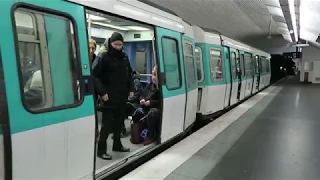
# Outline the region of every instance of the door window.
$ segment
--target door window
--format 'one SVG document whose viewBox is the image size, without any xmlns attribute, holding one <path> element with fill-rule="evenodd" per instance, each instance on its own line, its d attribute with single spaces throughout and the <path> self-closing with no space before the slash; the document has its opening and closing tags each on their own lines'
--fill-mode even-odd
<svg viewBox="0 0 320 180">
<path fill-rule="evenodd" d="M 186 74 L 187 80 L 187 84 L 188 88 L 194 87 L 195 86 L 197 82 L 196 79 L 195 68 L 194 61 L 193 50 L 193 46 L 191 42 L 187 41 L 185 41 L 184 44 L 184 59 Z"/>
<path fill-rule="evenodd" d="M 23 95 L 22 99 L 26 109 L 30 111 L 37 111 L 45 109 L 50 109 L 65 105 L 70 106 L 79 104 L 81 99 L 79 86 L 80 72 L 80 60 L 77 56 L 75 45 L 75 40 L 72 21 L 67 17 L 21 8 L 17 8 L 15 12 L 14 20 L 15 24 L 17 44 L 17 54 L 18 64 L 20 65 L 19 70 L 21 75 L 20 82 Z"/>
<path fill-rule="evenodd" d="M 179 89 L 181 86 L 181 80 L 180 67 L 179 58 L 178 45 L 177 40 L 169 38 L 164 37 L 162 40 L 163 56 L 164 66 L 165 76 L 166 82 L 165 82 L 168 89 L 169 90 Z"/>
<path fill-rule="evenodd" d="M 210 49 L 209 54 L 210 70 L 211 78 L 212 82 L 217 82 L 222 81 L 224 77 L 223 70 L 223 63 L 221 55 L 221 50 L 215 49 Z"/>
</svg>

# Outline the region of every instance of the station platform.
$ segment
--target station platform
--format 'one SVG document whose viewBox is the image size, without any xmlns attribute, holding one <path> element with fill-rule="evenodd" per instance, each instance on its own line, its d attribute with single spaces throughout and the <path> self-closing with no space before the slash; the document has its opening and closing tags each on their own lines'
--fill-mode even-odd
<svg viewBox="0 0 320 180">
<path fill-rule="evenodd" d="M 125 180 L 131 180 L 135 179 L 144 180 L 158 180 L 162 179 L 171 180 L 213 180 L 235 179 L 239 180 L 280 179 L 320 179 L 320 172 L 318 168 L 320 165 L 320 143 L 318 143 L 320 135 L 320 86 L 314 85 L 300 84 L 297 77 L 287 77 L 254 96 L 217 119 L 144 164 L 120 179 Z"/>
</svg>

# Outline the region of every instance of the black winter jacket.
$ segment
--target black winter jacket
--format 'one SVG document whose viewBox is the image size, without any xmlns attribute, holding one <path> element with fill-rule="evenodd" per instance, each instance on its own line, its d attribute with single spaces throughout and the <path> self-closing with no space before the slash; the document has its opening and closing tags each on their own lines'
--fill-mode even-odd
<svg viewBox="0 0 320 180">
<path fill-rule="evenodd" d="M 108 93 L 109 100 L 103 103 L 103 107 L 110 107 L 117 108 L 117 106 L 125 104 L 128 98 L 130 92 L 134 92 L 134 88 L 132 78 L 132 69 L 129 62 L 128 56 L 124 52 L 119 56 L 114 55 L 111 50 L 106 52 L 103 52 L 98 55 L 94 61 L 92 67 L 95 89 L 97 94 L 101 97 Z"/>
<path fill-rule="evenodd" d="M 150 100 L 150 105 L 146 107 L 147 106 L 143 106 L 143 108 L 147 109 L 152 108 L 160 108 L 160 102 L 161 104 L 160 97 L 160 93 L 159 89 L 155 88 L 153 84 L 154 83 L 149 83 L 144 89 L 140 96 L 140 100 L 144 99 L 146 101 Z"/>
</svg>

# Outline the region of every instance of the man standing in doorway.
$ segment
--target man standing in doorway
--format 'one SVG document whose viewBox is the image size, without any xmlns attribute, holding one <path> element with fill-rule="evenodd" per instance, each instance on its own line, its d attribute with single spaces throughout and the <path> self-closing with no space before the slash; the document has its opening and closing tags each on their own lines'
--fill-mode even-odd
<svg viewBox="0 0 320 180">
<path fill-rule="evenodd" d="M 93 74 L 95 82 L 95 87 L 97 92 L 103 100 L 102 111 L 102 127 L 100 132 L 100 136 L 98 144 L 98 149 L 97 156 L 106 160 L 111 160 L 112 158 L 107 152 L 107 145 L 106 141 L 110 133 L 114 132 L 113 145 L 113 151 L 124 152 L 128 152 L 131 150 L 122 145 L 120 137 L 126 110 L 126 104 L 128 96 L 133 96 L 134 88 L 132 78 L 132 71 L 128 57 L 123 51 L 123 37 L 120 33 L 114 32 L 108 40 L 108 51 L 99 54 L 93 64 Z"/>
</svg>

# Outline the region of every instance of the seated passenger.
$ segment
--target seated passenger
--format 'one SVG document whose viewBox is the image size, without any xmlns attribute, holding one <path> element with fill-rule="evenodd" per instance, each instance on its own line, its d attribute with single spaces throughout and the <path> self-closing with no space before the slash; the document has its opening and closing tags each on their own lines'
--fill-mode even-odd
<svg viewBox="0 0 320 180">
<path fill-rule="evenodd" d="M 140 101 L 140 96 L 143 90 L 143 88 L 140 82 L 140 74 L 138 72 L 134 71 L 132 77 L 133 75 L 134 91 L 134 96 L 130 97 L 128 97 L 127 108 L 127 116 L 131 116 L 135 110 L 135 109 L 139 107 Z"/>
<path fill-rule="evenodd" d="M 154 142 L 156 135 L 157 124 L 159 120 L 161 111 L 160 110 L 160 93 L 158 87 L 158 80 L 156 74 L 156 66 L 153 70 L 152 75 L 152 82 L 148 85 L 145 88 L 142 93 L 140 97 L 140 108 L 136 109 L 136 110 L 133 115 L 133 120 L 137 117 L 141 117 L 141 113 L 145 116 L 141 119 L 146 119 L 147 121 L 147 127 L 148 133 L 147 131 L 147 136 L 144 142 L 144 145 L 148 145 Z"/>
<path fill-rule="evenodd" d="M 140 74 L 138 72 L 134 71 L 132 74 L 134 86 L 134 96 L 129 96 L 128 99 L 126 110 L 126 115 L 127 117 L 132 115 L 135 110 L 139 107 L 139 99 L 140 95 L 143 90 L 143 88 L 140 82 L 140 77 L 139 79 Z M 125 123 L 123 123 L 122 131 L 121 136 L 123 137 L 127 137 L 128 135 L 127 131 L 126 130 Z"/>
</svg>

